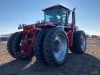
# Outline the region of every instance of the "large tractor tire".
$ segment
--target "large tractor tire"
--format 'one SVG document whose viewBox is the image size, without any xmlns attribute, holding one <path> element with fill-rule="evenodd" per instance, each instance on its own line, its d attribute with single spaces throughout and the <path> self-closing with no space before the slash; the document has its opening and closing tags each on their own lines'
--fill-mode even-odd
<svg viewBox="0 0 100 75">
<path fill-rule="evenodd" d="M 20 32 L 15 32 L 17 33 L 13 33 L 10 37 L 7 42 L 7 48 L 8 52 L 11 56 L 15 58 L 15 56 L 13 52 L 12 51 L 12 43 L 14 36 L 18 33 Z"/>
<path fill-rule="evenodd" d="M 12 51 L 14 54 L 16 59 L 20 59 L 27 60 L 32 58 L 34 54 L 33 51 L 31 52 L 29 56 L 25 56 L 25 55 L 20 56 L 19 53 L 23 52 L 21 50 L 21 46 L 20 48 L 22 36 L 21 32 L 20 32 L 16 34 L 15 35 L 13 39 L 12 46 Z"/>
<path fill-rule="evenodd" d="M 74 47 L 70 48 L 71 52 L 75 53 L 82 54 L 86 51 L 86 47 L 87 43 L 86 36 L 84 32 L 85 31 L 76 31 L 73 36 L 73 46 Z"/>
<path fill-rule="evenodd" d="M 43 47 L 44 38 L 47 32 L 47 30 L 43 30 L 39 32 L 36 36 L 36 38 L 34 43 L 34 47 L 32 48 L 34 48 L 34 52 L 37 59 L 39 61 L 43 63 L 46 63 L 44 58 Z"/>
<path fill-rule="evenodd" d="M 60 66 L 64 64 L 66 62 L 68 50 L 68 40 L 65 32 L 62 30 L 58 28 L 51 28 L 53 29 L 49 29 L 45 37 L 43 47 L 44 56 L 45 60 L 47 63 L 48 64 L 52 66 Z"/>
</svg>

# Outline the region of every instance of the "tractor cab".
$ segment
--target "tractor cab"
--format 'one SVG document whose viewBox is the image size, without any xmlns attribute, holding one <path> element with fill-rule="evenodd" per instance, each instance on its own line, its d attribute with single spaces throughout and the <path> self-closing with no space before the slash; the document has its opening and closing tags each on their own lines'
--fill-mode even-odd
<svg viewBox="0 0 100 75">
<path fill-rule="evenodd" d="M 58 26 L 59 25 L 67 25 L 68 21 L 69 13 L 70 15 L 70 10 L 67 8 L 61 5 L 56 5 L 51 7 L 50 7 L 43 10 L 44 12 L 44 18 L 45 22 L 51 22 L 56 25 Z"/>
</svg>

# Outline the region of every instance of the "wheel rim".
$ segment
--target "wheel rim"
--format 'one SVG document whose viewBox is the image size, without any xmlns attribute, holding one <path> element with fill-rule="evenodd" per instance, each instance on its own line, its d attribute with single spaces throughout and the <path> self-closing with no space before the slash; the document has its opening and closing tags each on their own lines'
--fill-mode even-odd
<svg viewBox="0 0 100 75">
<path fill-rule="evenodd" d="M 81 40 L 82 44 L 81 45 L 82 51 L 85 51 L 86 45 L 86 40 L 84 36 L 81 36 Z"/>
<path fill-rule="evenodd" d="M 25 45 L 21 43 L 23 41 L 21 40 L 19 44 L 20 49 L 19 56 L 23 57 L 27 57 L 30 56 L 31 52 L 32 51 L 28 50 L 29 52 L 26 51 L 26 52 L 22 49 L 26 49 L 28 48 L 23 48 L 23 46 L 27 47 Z"/>
<path fill-rule="evenodd" d="M 55 37 L 54 44 L 54 54 L 55 58 L 59 61 L 61 61 L 65 58 L 67 50 L 67 43 L 65 35 L 61 33 L 60 33 Z"/>
<path fill-rule="evenodd" d="M 22 48 L 22 46 L 23 46 L 21 42 L 23 41 L 21 39 L 20 44 L 20 51 L 23 55 L 24 52 Z"/>
</svg>

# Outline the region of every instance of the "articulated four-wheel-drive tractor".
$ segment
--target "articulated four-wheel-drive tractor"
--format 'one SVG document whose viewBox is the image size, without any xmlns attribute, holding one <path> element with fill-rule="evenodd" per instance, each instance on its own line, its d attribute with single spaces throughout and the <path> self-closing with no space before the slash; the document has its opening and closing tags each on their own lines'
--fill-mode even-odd
<svg viewBox="0 0 100 75">
<path fill-rule="evenodd" d="M 73 53 L 83 54 L 86 50 L 86 36 L 84 32 L 85 31 L 79 31 L 77 26 L 75 24 L 75 9 L 72 10 L 72 22 L 70 25 L 68 22 L 68 18 L 71 11 L 67 8 L 61 5 L 56 5 L 51 7 L 50 7 L 43 10 L 44 12 L 44 21 L 43 19 L 40 23 L 39 20 L 37 23 L 29 25 L 24 24 L 19 26 L 18 29 L 23 29 L 23 31 L 13 33 L 10 37 L 8 41 L 7 46 L 8 51 L 12 57 L 16 58 L 17 59 L 25 59 L 23 60 L 31 59 L 35 54 L 36 59 L 44 63 L 51 65 L 60 66 L 64 64 L 67 58 L 68 54 L 68 48 Z"/>
</svg>

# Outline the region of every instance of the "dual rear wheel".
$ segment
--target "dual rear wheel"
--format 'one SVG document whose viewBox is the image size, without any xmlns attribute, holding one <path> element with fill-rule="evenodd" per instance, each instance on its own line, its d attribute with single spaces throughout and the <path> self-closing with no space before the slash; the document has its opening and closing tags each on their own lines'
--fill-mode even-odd
<svg viewBox="0 0 100 75">
<path fill-rule="evenodd" d="M 53 29 L 44 30 L 39 32 L 35 40 L 34 48 L 36 59 L 37 57 L 37 60 L 44 62 L 50 65 L 55 65 L 59 66 L 63 64 L 64 63 L 65 63 L 68 51 L 68 40 L 66 35 L 65 32 L 58 28 L 51 28 Z"/>
<path fill-rule="evenodd" d="M 23 54 L 21 48 L 21 42 L 22 36 L 21 32 L 17 32 L 13 34 L 12 34 L 8 40 L 7 45 L 7 49 L 10 55 L 15 58 L 17 59 L 21 59 L 26 60 L 31 59 L 34 55 L 33 51 L 32 50 L 28 56 L 26 55 L 21 55 L 19 54 Z"/>
<path fill-rule="evenodd" d="M 82 31 L 76 31 L 78 32 L 74 32 L 73 37 L 73 47 L 70 48 L 71 52 L 75 53 L 82 54 L 86 51 L 86 44 L 87 46 L 86 36 L 84 32 Z"/>
</svg>

